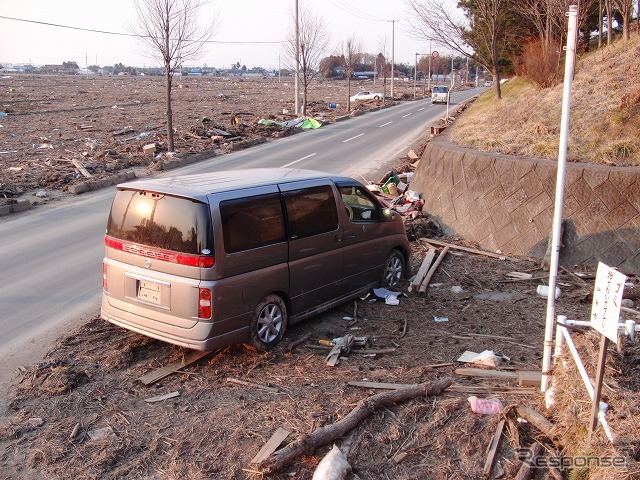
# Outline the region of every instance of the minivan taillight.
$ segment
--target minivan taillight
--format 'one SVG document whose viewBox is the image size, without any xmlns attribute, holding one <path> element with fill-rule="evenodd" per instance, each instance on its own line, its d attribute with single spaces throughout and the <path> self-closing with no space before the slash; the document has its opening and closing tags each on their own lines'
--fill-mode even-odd
<svg viewBox="0 0 640 480">
<path fill-rule="evenodd" d="M 211 290 L 206 288 L 199 288 L 199 294 L 198 317 L 204 319 L 210 319 L 212 316 L 212 297 Z"/>
<path fill-rule="evenodd" d="M 103 291 L 108 292 L 107 272 L 107 266 L 106 262 L 103 262 L 102 267 L 102 279 Z"/>
<path fill-rule="evenodd" d="M 124 242 L 105 235 L 104 242 L 107 247 L 133 254 L 181 265 L 205 268 L 213 267 L 215 263 L 214 257 L 210 255 L 207 256 L 201 255 L 178 253 L 167 250 L 155 249 Z"/>
</svg>

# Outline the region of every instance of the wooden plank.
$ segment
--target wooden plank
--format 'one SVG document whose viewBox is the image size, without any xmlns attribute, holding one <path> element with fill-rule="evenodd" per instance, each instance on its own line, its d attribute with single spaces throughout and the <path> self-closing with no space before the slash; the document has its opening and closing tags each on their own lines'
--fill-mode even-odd
<svg viewBox="0 0 640 480">
<path fill-rule="evenodd" d="M 516 372 L 519 386 L 532 387 L 541 387 L 541 381 L 542 371 L 534 371 L 520 370 Z"/>
<path fill-rule="evenodd" d="M 520 395 L 535 395 L 539 394 L 539 388 L 508 387 L 508 386 L 498 388 L 478 386 L 457 385 L 453 385 L 448 388 L 448 391 L 453 392 L 469 394 L 480 394 L 495 395 L 499 394 Z"/>
<path fill-rule="evenodd" d="M 75 159 L 71 159 L 71 161 L 74 165 L 82 174 L 84 176 L 88 178 L 92 177 L 92 174 L 88 172 L 84 166 L 79 160 Z"/>
<path fill-rule="evenodd" d="M 436 270 L 450 249 L 447 245 L 441 252 L 427 273 L 424 279 L 421 283 L 419 288 L 419 292 L 424 293 L 428 285 Z"/>
<path fill-rule="evenodd" d="M 257 464 L 267 459 L 279 446 L 286 438 L 290 433 L 290 432 L 280 426 L 273 435 L 251 461 L 250 464 Z"/>
<path fill-rule="evenodd" d="M 478 353 L 470 351 L 465 351 L 457 360 L 458 362 L 467 363 L 471 362 L 476 356 L 477 358 Z"/>
<path fill-rule="evenodd" d="M 483 470 L 483 479 L 489 479 L 491 474 L 495 457 L 502 434 L 504 428 L 505 420 L 506 419 L 502 419 L 498 424 L 490 445 L 489 449 Z"/>
<path fill-rule="evenodd" d="M 520 261 L 519 259 L 502 255 L 471 248 L 448 243 L 429 238 L 420 238 L 419 240 L 423 242 L 435 245 L 444 246 L 448 246 L 452 249 L 458 250 L 494 258 L 507 260 L 514 261 Z"/>
<path fill-rule="evenodd" d="M 251 382 L 249 382 L 229 377 L 226 380 L 227 382 L 249 387 L 254 388 L 272 393 L 280 393 L 280 390 L 276 388 L 263 385 Z"/>
<path fill-rule="evenodd" d="M 149 403 L 153 403 L 180 396 L 180 392 L 176 391 L 161 395 L 160 395 L 148 398 L 145 399 L 145 402 Z"/>
<path fill-rule="evenodd" d="M 412 384 L 390 383 L 377 382 L 361 381 L 350 381 L 346 385 L 366 388 L 379 389 L 394 390 L 403 388 L 407 388 L 416 386 L 418 384 Z"/>
<path fill-rule="evenodd" d="M 455 370 L 456 375 L 477 377 L 492 378 L 517 379 L 517 373 L 513 372 L 496 370 L 490 370 L 470 368 L 461 368 Z"/>
<path fill-rule="evenodd" d="M 145 386 L 156 382 L 176 372 L 194 362 L 210 354 L 212 351 L 195 351 L 183 359 L 183 360 L 175 362 L 171 364 L 148 373 L 139 378 L 139 379 Z"/>
<path fill-rule="evenodd" d="M 424 258 L 422 263 L 416 275 L 412 281 L 409 287 L 409 291 L 412 291 L 414 288 L 419 287 L 428 271 L 436 252 L 435 248 L 431 247 L 428 251 Z"/>
</svg>

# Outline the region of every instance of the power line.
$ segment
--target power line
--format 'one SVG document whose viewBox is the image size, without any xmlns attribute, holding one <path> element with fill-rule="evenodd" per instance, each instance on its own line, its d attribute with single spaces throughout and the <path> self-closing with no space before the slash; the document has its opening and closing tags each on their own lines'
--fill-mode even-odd
<svg viewBox="0 0 640 480">
<path fill-rule="evenodd" d="M 328 0 L 328 2 L 332 4 L 338 8 L 352 15 L 365 20 L 374 21 L 386 21 L 386 20 L 375 16 L 365 11 L 361 10 L 354 6 L 350 4 L 345 0 Z"/>
<path fill-rule="evenodd" d="M 149 38 L 149 36 L 128 33 L 107 31 L 71 26 L 39 21 L 3 16 L 0 15 L 0 19 L 3 19 L 28 23 L 68 29 L 93 33 L 97 33 L 111 35 L 138 38 Z M 274 44 L 281 44 L 285 41 L 249 41 L 245 42 L 239 41 L 223 41 L 209 40 L 202 43 L 207 43 L 231 45 L 258 45 L 263 44 L 267 45 Z"/>
</svg>

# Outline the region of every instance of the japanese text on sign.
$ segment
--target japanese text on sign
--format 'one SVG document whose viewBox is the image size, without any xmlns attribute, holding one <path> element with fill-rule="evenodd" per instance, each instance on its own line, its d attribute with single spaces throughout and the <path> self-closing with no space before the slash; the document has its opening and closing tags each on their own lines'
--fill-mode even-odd
<svg viewBox="0 0 640 480">
<path fill-rule="evenodd" d="M 624 286 L 627 277 L 614 269 L 600 262 L 598 265 L 591 314 L 591 326 L 596 330 L 611 340 L 616 342 L 618 333 L 618 322 Z"/>
</svg>

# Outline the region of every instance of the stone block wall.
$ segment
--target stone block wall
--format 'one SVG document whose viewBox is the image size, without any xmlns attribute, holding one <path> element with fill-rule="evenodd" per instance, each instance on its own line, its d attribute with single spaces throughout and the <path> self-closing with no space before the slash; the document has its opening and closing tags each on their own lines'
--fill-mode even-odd
<svg viewBox="0 0 640 480">
<path fill-rule="evenodd" d="M 424 211 L 439 222 L 447 234 L 458 236 L 472 242 L 489 251 L 499 250 L 508 255 L 543 258 L 553 224 L 557 162 L 548 160 L 516 157 L 482 152 L 461 147 L 437 137 L 427 145 L 411 183 L 411 189 L 422 194 L 425 201 Z M 640 274 L 640 167 L 609 167 L 587 164 L 567 163 L 563 209 L 563 245 L 560 256 L 561 265 L 571 267 L 578 265 L 597 265 L 599 260 L 628 274 Z"/>
</svg>

